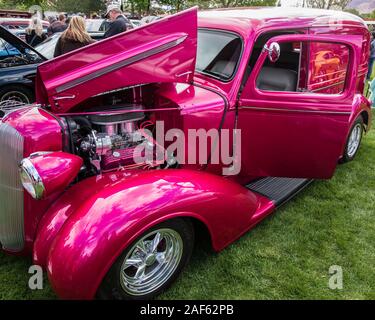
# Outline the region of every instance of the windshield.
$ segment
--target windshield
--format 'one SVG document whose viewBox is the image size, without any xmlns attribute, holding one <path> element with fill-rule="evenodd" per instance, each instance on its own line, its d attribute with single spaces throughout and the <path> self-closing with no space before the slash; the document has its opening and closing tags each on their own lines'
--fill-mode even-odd
<svg viewBox="0 0 375 320">
<path fill-rule="evenodd" d="M 242 42 L 239 36 L 235 34 L 223 31 L 200 29 L 198 32 L 198 45 L 197 54 L 196 71 L 220 79 L 218 80 L 228 81 L 233 77 L 242 51 Z"/>
<path fill-rule="evenodd" d="M 54 53 L 56 45 L 58 40 L 61 35 L 61 33 L 57 33 L 47 39 L 42 43 L 36 46 L 35 49 L 36 50 L 43 56 L 49 60 L 53 58 L 54 58 Z"/>
</svg>

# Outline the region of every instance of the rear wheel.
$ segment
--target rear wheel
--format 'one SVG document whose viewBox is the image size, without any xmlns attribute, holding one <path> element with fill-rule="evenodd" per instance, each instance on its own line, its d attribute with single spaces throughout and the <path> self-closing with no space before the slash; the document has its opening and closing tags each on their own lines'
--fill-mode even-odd
<svg viewBox="0 0 375 320">
<path fill-rule="evenodd" d="M 194 241 L 194 231 L 190 222 L 179 218 L 162 223 L 147 231 L 129 246 L 116 261 L 107 274 L 97 294 L 98 298 L 103 299 L 125 299 L 129 300 L 150 299 L 161 293 L 164 290 L 176 279 L 188 262 L 192 252 Z"/>
<path fill-rule="evenodd" d="M 355 121 L 350 131 L 349 136 L 347 140 L 343 156 L 341 160 L 341 163 L 345 163 L 353 160 L 355 157 L 360 147 L 362 139 L 364 128 L 364 122 L 362 116 L 359 116 Z"/>
</svg>

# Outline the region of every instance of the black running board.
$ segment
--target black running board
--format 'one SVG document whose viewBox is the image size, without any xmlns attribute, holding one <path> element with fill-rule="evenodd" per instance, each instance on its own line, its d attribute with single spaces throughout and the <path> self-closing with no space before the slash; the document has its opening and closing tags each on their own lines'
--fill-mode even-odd
<svg viewBox="0 0 375 320">
<path fill-rule="evenodd" d="M 268 178 L 263 178 L 249 184 L 246 187 L 250 190 L 257 193 L 262 195 L 268 198 L 274 202 L 276 206 L 280 206 L 289 200 L 313 181 L 308 179 L 288 178 L 266 177 Z"/>
</svg>

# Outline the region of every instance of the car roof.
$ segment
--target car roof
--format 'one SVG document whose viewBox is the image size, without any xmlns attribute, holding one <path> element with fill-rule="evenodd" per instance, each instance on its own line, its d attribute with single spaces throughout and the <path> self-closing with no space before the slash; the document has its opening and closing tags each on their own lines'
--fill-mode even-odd
<svg viewBox="0 0 375 320">
<path fill-rule="evenodd" d="M 268 26 L 278 26 L 288 28 L 295 26 L 303 26 L 307 27 L 316 26 L 341 25 L 349 25 L 366 28 L 366 24 L 364 20 L 357 16 L 350 13 L 340 11 L 316 9 L 302 8 L 267 7 L 269 8 L 225 9 L 219 9 L 203 11 L 199 12 L 199 26 L 231 30 L 246 36 L 250 33 Z"/>
<path fill-rule="evenodd" d="M 5 22 L 10 23 L 29 23 L 31 20 L 31 18 L 0 18 L 0 24 Z M 45 24 L 49 24 L 49 22 L 48 21 L 42 20 L 42 23 Z"/>
</svg>

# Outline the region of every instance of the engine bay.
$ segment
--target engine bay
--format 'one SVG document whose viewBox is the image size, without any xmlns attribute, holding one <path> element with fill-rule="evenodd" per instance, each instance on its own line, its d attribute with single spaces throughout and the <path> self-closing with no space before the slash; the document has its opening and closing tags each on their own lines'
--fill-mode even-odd
<svg viewBox="0 0 375 320">
<path fill-rule="evenodd" d="M 84 161 L 84 166 L 81 171 L 79 178 L 83 178 L 115 170 L 140 169 L 164 169 L 178 166 L 177 160 L 171 155 L 167 155 L 164 147 L 158 144 L 155 139 L 156 120 L 155 113 L 139 98 L 135 98 L 135 92 L 141 92 L 141 88 L 131 94 L 132 99 L 118 99 L 115 94 L 100 100 L 101 103 L 111 101 L 110 105 L 100 105 L 91 107 L 89 112 L 81 113 L 62 117 L 65 124 L 65 146 L 68 151 L 81 157 Z"/>
</svg>

